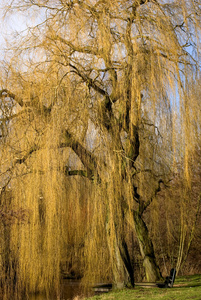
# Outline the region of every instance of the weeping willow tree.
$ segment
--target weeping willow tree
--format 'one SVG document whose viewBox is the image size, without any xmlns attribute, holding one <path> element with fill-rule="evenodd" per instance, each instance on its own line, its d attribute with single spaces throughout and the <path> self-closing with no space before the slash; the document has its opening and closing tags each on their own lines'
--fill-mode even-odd
<svg viewBox="0 0 201 300">
<path fill-rule="evenodd" d="M 117 286 L 134 285 L 134 272 L 129 253 L 126 236 L 127 230 L 135 232 L 138 240 L 147 280 L 156 281 L 162 277 L 155 257 L 153 244 L 143 215 L 161 189 L 170 179 L 175 163 L 183 159 L 187 183 L 189 174 L 188 156 L 200 131 L 199 125 L 195 135 L 189 130 L 191 116 L 196 124 L 200 119 L 193 101 L 198 98 L 189 96 L 193 91 L 187 82 L 199 81 L 199 67 L 200 9 L 197 1 L 116 1 L 76 1 L 33 1 L 12 1 L 5 9 L 7 15 L 12 12 L 35 16 L 34 25 L 29 24 L 27 31 L 15 36 L 2 69 L 1 110 L 1 162 L 2 208 L 8 205 L 3 196 L 7 190 L 11 192 L 9 203 L 11 208 L 26 210 L 27 220 L 14 222 L 9 226 L 9 243 L 2 244 L 2 251 L 12 253 L 7 259 L 6 266 L 2 263 L 8 278 L 13 272 L 17 288 L 27 291 L 48 290 L 59 285 L 60 264 L 62 259 L 71 257 L 71 267 L 75 262 L 75 257 L 80 256 L 80 266 L 86 282 L 112 279 Z"/>
</svg>

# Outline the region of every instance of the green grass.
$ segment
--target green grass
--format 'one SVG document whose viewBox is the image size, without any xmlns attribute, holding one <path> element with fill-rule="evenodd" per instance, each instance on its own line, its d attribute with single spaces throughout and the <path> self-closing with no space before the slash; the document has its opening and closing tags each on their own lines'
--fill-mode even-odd
<svg viewBox="0 0 201 300">
<path fill-rule="evenodd" d="M 137 286 L 133 289 L 126 289 L 113 291 L 108 293 L 97 296 L 91 297 L 90 300 L 134 300 L 138 299 L 143 300 L 161 300 L 159 299 L 168 300 L 201 300 L 201 275 L 195 275 L 191 276 L 185 276 L 176 278 L 175 282 L 175 286 L 173 288 L 165 289 L 166 288 L 161 289 L 156 287 L 149 288 L 145 288 Z"/>
</svg>

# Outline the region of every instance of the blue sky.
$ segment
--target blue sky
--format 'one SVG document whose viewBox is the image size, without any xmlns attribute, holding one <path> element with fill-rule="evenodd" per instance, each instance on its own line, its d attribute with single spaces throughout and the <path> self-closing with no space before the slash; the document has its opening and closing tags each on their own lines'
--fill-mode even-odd
<svg viewBox="0 0 201 300">
<path fill-rule="evenodd" d="M 2 1 L 0 0 L 0 51 L 2 56 L 3 54 L 3 52 L 6 46 L 6 40 L 11 40 L 12 34 L 15 31 L 20 31 L 25 29 L 26 27 L 26 22 L 24 17 L 20 15 L 20 19 L 17 15 L 9 16 L 5 16 L 7 17 L 3 18 L 3 8 Z"/>
<path fill-rule="evenodd" d="M 12 39 L 12 35 L 17 32 L 19 33 L 24 31 L 24 33 L 26 33 L 26 29 L 30 26 L 31 26 L 35 25 L 41 21 L 41 17 L 37 13 L 36 11 L 34 14 L 34 10 L 30 11 L 30 10 L 23 13 L 24 12 L 17 12 L 16 10 L 16 13 L 7 14 L 5 18 L 3 18 L 3 4 L 4 0 L 0 0 L 0 50 L 1 58 L 2 58 L 6 45 L 6 40 L 11 41 Z"/>
</svg>

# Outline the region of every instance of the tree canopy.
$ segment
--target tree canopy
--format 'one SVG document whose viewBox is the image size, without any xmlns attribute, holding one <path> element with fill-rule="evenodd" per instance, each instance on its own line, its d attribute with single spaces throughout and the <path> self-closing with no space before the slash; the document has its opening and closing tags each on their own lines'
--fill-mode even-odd
<svg viewBox="0 0 201 300">
<path fill-rule="evenodd" d="M 113 280 L 117 286 L 134 285 L 134 272 L 129 249 L 129 234 L 135 233 L 143 260 L 147 281 L 159 280 L 161 275 L 144 215 L 162 189 L 166 188 L 176 171 L 183 171 L 186 191 L 190 190 L 192 170 L 190 160 L 200 146 L 201 105 L 200 100 L 200 5 L 198 1 L 172 1 L 116 0 L 106 1 L 86 0 L 28 1 L 11 1 L 5 8 L 5 17 L 13 13 L 35 17 L 33 26 L 29 20 L 27 29 L 15 37 L 9 45 L 1 69 L 0 111 L 1 157 L 1 205 L 26 214 L 26 221 L 14 223 L 9 230 L 4 226 L 4 233 L 11 239 L 3 246 L 13 254 L 5 258 L 17 274 L 18 285 L 27 291 L 47 289 L 59 282 L 61 261 L 75 262 L 75 257 L 79 257 L 80 269 L 85 282 L 101 280 Z M 5 263 L 6 272 L 12 272 L 8 268 Z"/>
</svg>

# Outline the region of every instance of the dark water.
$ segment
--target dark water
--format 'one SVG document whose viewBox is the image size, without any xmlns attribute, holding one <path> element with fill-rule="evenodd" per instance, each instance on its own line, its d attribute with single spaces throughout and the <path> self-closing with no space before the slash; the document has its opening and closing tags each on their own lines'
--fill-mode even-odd
<svg viewBox="0 0 201 300">
<path fill-rule="evenodd" d="M 80 281 L 78 280 L 74 280 L 64 279 L 61 288 L 61 295 L 58 299 L 56 296 L 50 296 L 48 300 L 71 300 L 75 298 L 77 296 L 82 296 L 93 295 L 93 293 L 92 291 L 88 292 L 83 292 L 83 290 L 80 285 Z M 26 300 L 47 300 L 47 299 L 46 295 L 42 294 L 33 294 L 35 295 L 30 295 L 28 299 Z"/>
</svg>

